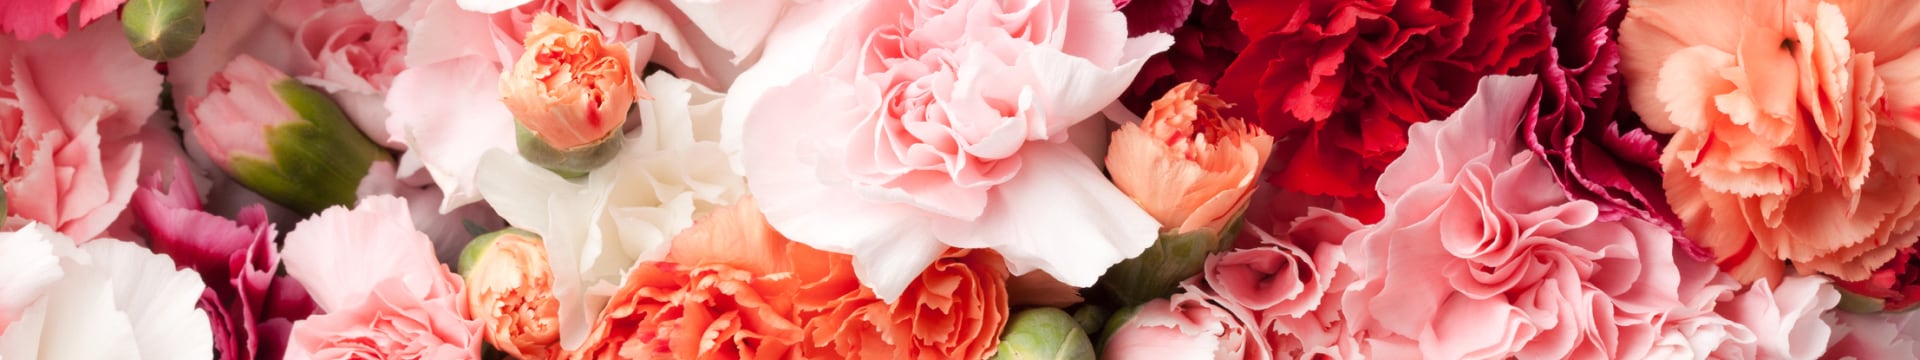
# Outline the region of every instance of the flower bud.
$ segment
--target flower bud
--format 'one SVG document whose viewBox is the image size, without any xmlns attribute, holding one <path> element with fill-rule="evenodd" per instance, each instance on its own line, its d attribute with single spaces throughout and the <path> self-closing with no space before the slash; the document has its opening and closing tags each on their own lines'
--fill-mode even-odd
<svg viewBox="0 0 1920 360">
<path fill-rule="evenodd" d="M 1920 303 L 1920 249 L 1910 247 L 1899 250 L 1893 258 L 1862 280 L 1858 281 L 1837 281 L 1835 284 L 1843 296 L 1838 308 L 1857 313 L 1888 312 L 1898 312 L 1912 310 Z"/>
<path fill-rule="evenodd" d="M 1244 210 L 1251 197 L 1257 178 L 1271 151 L 1274 140 L 1261 129 L 1249 126 L 1241 119 L 1223 117 L 1218 111 L 1230 105 L 1208 91 L 1207 85 L 1189 82 L 1175 87 L 1153 105 L 1139 124 L 1127 124 L 1114 132 L 1106 162 L 1116 185 L 1162 224 L 1162 232 L 1185 233 L 1209 229 L 1215 232 L 1223 230 Z"/>
<path fill-rule="evenodd" d="M 565 175 L 581 175 L 604 164 L 617 154 L 623 126 L 629 110 L 637 100 L 650 98 L 637 83 L 633 67 L 626 50 L 619 44 L 605 42 L 598 31 L 582 28 L 552 15 L 541 14 L 534 21 L 524 43 L 525 51 L 509 71 L 502 74 L 499 86 L 503 101 L 515 116 L 518 124 L 518 146 L 522 154 L 530 161 Z"/>
<path fill-rule="evenodd" d="M 1087 334 L 1073 316 L 1058 308 L 1033 308 L 1015 314 L 1006 329 L 993 359 L 1001 360 L 1050 359 L 1072 360 L 1076 359 L 1087 360 L 1095 359 L 1095 349 Z"/>
<path fill-rule="evenodd" d="M 136 54 L 155 61 L 166 61 L 185 54 L 193 47 L 204 30 L 205 0 L 129 0 L 121 9 L 122 28 Z"/>
<path fill-rule="evenodd" d="M 356 189 L 374 161 L 391 161 L 391 155 L 374 143 L 351 124 L 340 107 L 324 94 L 249 56 L 241 55 L 211 77 L 206 97 L 189 99 L 186 110 L 194 125 L 193 134 L 212 160 L 236 180 L 269 199 L 298 211 L 312 213 L 334 206 L 351 205 L 356 199 Z"/>
<path fill-rule="evenodd" d="M 1106 161 L 1116 186 L 1161 223 L 1162 237 L 1139 256 L 1116 264 L 1101 280 L 1101 285 L 1131 306 L 1169 295 L 1180 282 L 1201 272 L 1207 255 L 1225 249 L 1232 241 L 1273 144 L 1273 138 L 1258 128 L 1250 127 L 1239 118 L 1224 118 L 1218 110 L 1231 106 L 1209 92 L 1206 85 L 1188 81 L 1173 88 L 1150 109 L 1139 124 L 1127 124 L 1114 133 Z"/>
<path fill-rule="evenodd" d="M 472 317 L 481 323 L 484 336 L 495 348 L 515 358 L 542 359 L 551 357 L 560 351 L 558 314 L 559 304 L 552 291 L 553 275 L 547 260 L 544 244 L 537 235 L 511 228 L 479 236 L 464 251 L 459 265 L 465 280 L 467 300 Z"/>
</svg>

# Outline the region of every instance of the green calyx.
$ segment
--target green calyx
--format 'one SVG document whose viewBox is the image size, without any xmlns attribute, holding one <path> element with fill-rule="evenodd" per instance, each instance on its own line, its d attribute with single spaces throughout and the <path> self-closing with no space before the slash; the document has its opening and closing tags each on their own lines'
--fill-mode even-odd
<svg viewBox="0 0 1920 360">
<path fill-rule="evenodd" d="M 235 179 L 262 195 L 294 210 L 307 213 L 317 212 L 332 206 L 350 205 L 357 199 L 356 190 L 374 161 L 391 161 L 391 155 L 383 148 L 374 143 L 350 123 L 344 112 L 325 94 L 289 78 L 273 85 L 274 92 L 301 119 L 268 128 L 265 135 L 272 159 L 262 159 L 254 156 L 232 155 L 229 159 L 230 171 Z"/>
<path fill-rule="evenodd" d="M 1094 360 L 1096 352 L 1088 335 L 1073 316 L 1060 309 L 1052 308 L 1034 308 L 1021 311 L 1013 315 L 1006 328 L 993 359 L 1000 360 L 1027 360 L 1046 359 L 1069 360 Z"/>
<path fill-rule="evenodd" d="M 193 47 L 204 30 L 205 0 L 128 0 L 121 10 L 123 31 L 135 52 L 145 58 L 156 61 L 166 61 L 185 54 Z"/>
<path fill-rule="evenodd" d="M 1127 305 L 1136 305 L 1171 295 L 1181 282 L 1203 272 L 1206 258 L 1211 254 L 1229 249 L 1238 233 L 1243 220 L 1238 215 L 1221 230 L 1203 229 L 1185 233 L 1164 233 L 1148 248 L 1139 255 L 1116 264 L 1103 275 L 1096 286 L 1106 290 Z"/>
<path fill-rule="evenodd" d="M 464 276 L 470 273 L 470 269 L 478 264 L 481 259 L 496 240 L 507 235 L 516 236 L 538 242 L 542 239 L 536 234 L 516 228 L 507 228 L 480 235 L 476 237 L 463 248 L 457 267 L 460 274 Z"/>
<path fill-rule="evenodd" d="M 534 132 L 515 121 L 516 145 L 522 157 L 533 163 L 569 179 L 581 177 L 609 162 L 619 154 L 623 146 L 624 135 L 622 129 L 616 128 L 599 141 L 573 149 L 557 149 L 541 139 Z"/>
</svg>

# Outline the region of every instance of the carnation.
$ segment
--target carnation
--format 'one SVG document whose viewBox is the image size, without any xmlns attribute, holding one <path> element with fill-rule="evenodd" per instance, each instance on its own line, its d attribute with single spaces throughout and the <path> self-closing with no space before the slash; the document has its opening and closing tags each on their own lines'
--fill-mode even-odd
<svg viewBox="0 0 1920 360">
<path fill-rule="evenodd" d="M 1623 0 L 1551 3 L 1550 30 L 1557 41 L 1538 63 L 1538 89 L 1522 123 L 1526 145 L 1553 169 L 1555 178 L 1571 198 L 1591 201 L 1600 207 L 1602 219 L 1611 220 L 1626 216 L 1639 217 L 1671 231 L 1676 237 L 1677 244 L 1695 259 L 1711 259 L 1707 250 L 1685 239 L 1678 218 L 1668 204 L 1660 182 L 1659 151 L 1667 137 L 1649 132 L 1626 104 L 1624 79 L 1617 69 L 1620 62 L 1618 28 L 1627 11 Z"/>
<path fill-rule="evenodd" d="M 1920 236 L 1920 167 L 1909 166 L 1920 156 L 1920 127 L 1916 127 L 1920 94 L 1910 69 L 1915 43 L 1894 36 L 1920 32 L 1920 25 L 1904 19 L 1920 15 L 1920 8 L 1894 3 L 1786 3 L 1775 1 L 1649 1 L 1635 2 L 1621 28 L 1622 71 L 1633 110 L 1655 131 L 1673 136 L 1660 155 L 1666 195 L 1689 238 L 1712 251 L 1715 260 L 1744 283 L 1767 277 L 1777 284 L 1791 264 L 1796 271 L 1818 272 L 1849 281 L 1863 280 Z M 1718 36 L 1695 30 L 1726 29 Z"/>
<path fill-rule="evenodd" d="M 765 54 L 761 62 L 794 62 L 741 80 L 760 84 L 745 104 L 742 161 L 751 193 L 759 200 L 770 224 L 795 241 L 828 251 L 853 255 L 857 276 L 882 299 L 895 300 L 920 271 L 948 248 L 991 249 L 1004 257 L 1015 274 L 1038 270 L 1074 286 L 1091 286 L 1107 267 L 1142 252 L 1155 239 L 1157 223 L 1109 182 L 1086 154 L 1070 145 L 1069 130 L 1116 99 L 1149 55 L 1166 49 L 1170 40 L 1164 33 L 1127 38 L 1124 19 L 1108 0 L 1034 0 L 1007 3 L 986 1 L 935 3 L 876 1 L 856 4 L 841 18 L 814 19 L 831 22 L 814 42 L 798 44 L 798 51 Z"/>
<path fill-rule="evenodd" d="M 1551 170 L 1537 157 L 1509 140 L 1516 132 L 1534 79 L 1493 76 L 1482 80 L 1478 95 L 1446 121 L 1414 125 L 1409 135 L 1411 151 L 1388 167 L 1378 186 L 1388 209 L 1383 220 L 1346 240 L 1347 256 L 1362 278 L 1344 300 L 1345 314 L 1357 333 L 1367 334 L 1368 353 L 1376 357 L 1487 358 L 1642 357 L 1650 351 L 1664 311 L 1685 307 L 1677 290 L 1685 279 L 1676 264 L 1672 238 L 1665 230 L 1638 218 L 1600 220 L 1595 203 L 1569 198 L 1553 184 Z"/>
<path fill-rule="evenodd" d="M 1379 218 L 1381 209 L 1372 185 L 1381 177 L 1381 171 L 1407 148 L 1406 130 L 1412 124 L 1445 117 L 1474 95 L 1474 81 L 1484 75 L 1532 71 L 1530 63 L 1549 45 L 1550 37 L 1540 26 L 1547 10 L 1542 3 L 1530 1 L 1416 2 L 1385 6 L 1357 0 L 1303 0 L 1295 1 L 1233 1 L 1234 18 L 1249 42 L 1220 78 L 1219 93 L 1230 103 L 1247 104 L 1237 114 L 1263 126 L 1279 140 L 1273 155 L 1279 175 L 1269 180 L 1286 190 L 1342 199 L 1340 210 L 1369 223 Z"/>
<path fill-rule="evenodd" d="M 142 148 L 135 137 L 156 110 L 162 76 L 154 71 L 154 63 L 132 52 L 117 20 L 109 19 L 62 38 L 40 37 L 28 42 L 0 37 L 0 73 L 10 74 L 0 81 L 0 129 L 0 152 L 7 160 L 0 167 L 0 181 L 7 195 L 7 220 L 15 228 L 27 222 L 40 222 L 83 244 L 103 235 L 124 211 L 137 185 Z"/>
</svg>

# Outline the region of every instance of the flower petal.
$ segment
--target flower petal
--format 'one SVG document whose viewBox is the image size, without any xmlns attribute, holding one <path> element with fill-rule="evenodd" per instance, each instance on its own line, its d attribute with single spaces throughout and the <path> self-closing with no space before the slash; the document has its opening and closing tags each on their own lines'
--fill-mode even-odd
<svg viewBox="0 0 1920 360">
<path fill-rule="evenodd" d="M 421 161 L 445 195 L 439 209 L 443 214 L 481 199 L 475 180 L 481 157 L 474 155 L 496 150 L 518 153 L 513 144 L 513 115 L 500 100 L 497 83 L 500 72 L 498 65 L 480 57 L 468 56 L 452 60 L 408 69 L 396 77 L 387 98 L 387 106 L 392 112 L 392 121 L 403 124 L 405 139 L 411 150 L 420 154 Z"/>
<path fill-rule="evenodd" d="M 1018 275 L 1038 269 L 1067 284 L 1081 287 L 1092 286 L 1108 267 L 1142 252 L 1156 240 L 1159 223 L 1109 182 L 1085 155 L 1069 144 L 1039 143 L 1030 143 L 1021 152 L 1025 168 L 1019 175 L 994 189 L 985 213 L 973 224 L 942 224 L 935 229 L 945 243 L 959 247 L 983 246 L 994 249 L 1008 259 L 1010 271 Z"/>
</svg>

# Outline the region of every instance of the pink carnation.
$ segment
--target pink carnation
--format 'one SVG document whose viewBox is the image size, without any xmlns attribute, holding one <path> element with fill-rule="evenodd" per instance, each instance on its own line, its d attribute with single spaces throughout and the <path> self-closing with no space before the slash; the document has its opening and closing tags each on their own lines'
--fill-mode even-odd
<svg viewBox="0 0 1920 360">
<path fill-rule="evenodd" d="M 156 108 L 162 77 L 154 71 L 154 63 L 133 53 L 117 20 L 111 19 L 62 39 L 42 38 L 27 42 L 0 37 L 0 74 L 9 74 L 0 78 L 0 152 L 7 160 L 0 163 L 0 180 L 6 188 L 9 224 L 18 225 L 30 221 L 42 222 L 82 244 L 99 236 L 121 215 L 135 189 L 142 150 L 134 138 Z"/>
<path fill-rule="evenodd" d="M 331 5 L 298 25 L 295 36 L 301 54 L 317 68 L 307 74 L 296 74 L 301 81 L 327 91 L 360 130 L 377 143 L 389 146 L 399 145 L 401 139 L 395 136 L 387 121 L 389 113 L 383 101 L 397 74 L 405 68 L 403 61 L 408 37 L 397 24 L 389 21 L 379 21 L 365 14 L 359 4 L 348 2 Z"/>
<path fill-rule="evenodd" d="M 13 34 L 15 38 L 22 40 L 30 40 L 38 38 L 42 35 L 51 35 L 56 38 L 63 37 L 70 29 L 69 14 L 75 15 L 79 22 L 78 26 L 85 27 L 118 9 L 127 0 L 17 0 L 0 4 L 0 31 Z M 101 26 L 118 31 L 120 27 L 115 20 L 114 24 Z"/>
<path fill-rule="evenodd" d="M 1482 80 L 1477 95 L 1446 121 L 1413 125 L 1407 154 L 1387 167 L 1377 187 L 1387 208 L 1384 220 L 1349 239 L 1347 254 L 1362 277 L 1357 289 L 1345 296 L 1345 315 L 1367 339 L 1371 356 L 1389 358 L 1639 358 L 1650 352 L 1662 312 L 1683 306 L 1677 289 L 1684 279 L 1676 266 L 1672 238 L 1664 229 L 1636 218 L 1601 221 L 1595 203 L 1570 199 L 1559 189 L 1545 163 L 1514 140 L 1527 99 L 1534 86 L 1533 78 L 1494 77 Z"/>
<path fill-rule="evenodd" d="M 337 358 L 350 354 L 371 354 L 379 358 L 471 358 L 479 356 L 481 324 L 468 320 L 462 280 L 435 259 L 431 241 L 414 227 L 405 199 L 388 196 L 362 197 L 354 210 L 334 206 L 298 224 L 285 238 L 286 273 L 306 285 L 319 307 L 327 313 L 294 323 L 287 358 Z"/>
<path fill-rule="evenodd" d="M 1115 188 L 1085 154 L 1068 143 L 1068 129 L 1100 111 L 1125 89 L 1148 55 L 1164 50 L 1171 40 L 1162 33 L 1127 39 L 1124 19 L 1109 0 L 1035 0 L 1027 2 L 963 1 L 936 3 L 878 1 L 859 4 L 833 23 L 819 44 L 798 44 L 808 51 L 766 53 L 761 63 L 811 64 L 787 74 L 772 74 L 774 86 L 756 98 L 733 95 L 728 102 L 748 104 L 742 153 L 750 191 L 760 202 L 770 223 L 797 242 L 854 256 L 861 281 L 886 300 L 895 297 L 935 256 L 949 247 L 993 249 L 1005 256 L 1015 274 L 1039 269 L 1068 284 L 1088 287 L 1111 265 L 1141 252 L 1152 242 L 1159 224 Z"/>
<path fill-rule="evenodd" d="M 1208 300 L 1206 295 L 1191 293 L 1175 294 L 1171 300 L 1159 299 L 1140 305 L 1138 312 L 1106 339 L 1104 354 L 1113 359 L 1251 359 L 1266 360 L 1275 358 L 1255 315 L 1243 308 L 1237 308 Z"/>
</svg>

